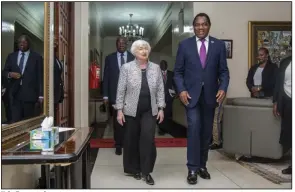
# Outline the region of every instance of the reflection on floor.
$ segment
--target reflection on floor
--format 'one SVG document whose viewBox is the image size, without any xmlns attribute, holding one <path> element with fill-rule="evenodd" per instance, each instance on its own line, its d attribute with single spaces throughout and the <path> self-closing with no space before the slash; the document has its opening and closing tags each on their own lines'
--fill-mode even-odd
<svg viewBox="0 0 295 192">
<path fill-rule="evenodd" d="M 186 182 L 187 170 L 185 165 L 186 163 L 186 148 L 157 148 L 157 159 L 154 171 L 152 175 L 157 183 L 153 186 L 149 186 L 142 181 L 138 181 L 130 177 L 125 176 L 123 172 L 122 159 L 123 156 L 118 156 L 114 154 L 114 149 L 106 148 L 104 149 L 91 149 L 92 174 L 91 177 L 91 185 L 93 189 L 102 188 L 182 188 L 252 188 L 291 188 L 291 183 L 275 184 L 252 172 L 239 164 L 216 151 L 210 151 L 208 165 L 208 169 L 211 174 L 212 179 L 210 181 L 199 178 L 197 185 L 193 186 L 187 184 Z M 104 126 L 101 124 L 96 130 L 92 138 L 109 138 L 113 136 L 113 132 L 110 126 Z M 186 131 L 179 128 L 179 126 L 177 131 L 177 125 L 174 125 L 175 129 L 171 131 L 172 135 L 174 133 L 173 137 L 184 137 L 186 135 Z M 157 135 L 156 137 L 172 137 L 169 133 L 162 136 Z M 106 127 L 105 129 L 101 127 Z"/>
</svg>

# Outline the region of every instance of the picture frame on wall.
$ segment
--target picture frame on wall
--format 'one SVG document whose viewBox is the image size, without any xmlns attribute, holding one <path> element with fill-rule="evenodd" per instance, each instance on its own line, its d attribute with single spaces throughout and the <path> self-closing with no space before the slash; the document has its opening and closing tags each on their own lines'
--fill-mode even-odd
<svg viewBox="0 0 295 192">
<path fill-rule="evenodd" d="M 268 49 L 271 61 L 279 66 L 280 61 L 284 58 L 291 53 L 291 46 L 290 48 L 289 43 L 292 33 L 292 22 L 262 21 L 249 21 L 248 26 L 248 68 L 250 69 L 252 65 L 257 64 L 257 60 L 258 52 L 259 48 L 264 47 Z"/>
<path fill-rule="evenodd" d="M 232 59 L 233 47 L 233 40 L 225 39 L 220 39 L 225 43 L 226 53 L 226 58 L 228 59 Z"/>
</svg>

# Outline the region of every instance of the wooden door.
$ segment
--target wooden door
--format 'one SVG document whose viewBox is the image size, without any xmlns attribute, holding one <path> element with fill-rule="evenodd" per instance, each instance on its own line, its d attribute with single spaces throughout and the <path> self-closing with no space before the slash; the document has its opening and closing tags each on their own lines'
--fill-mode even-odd
<svg viewBox="0 0 295 192">
<path fill-rule="evenodd" d="M 58 39 L 58 51 L 57 56 L 63 64 L 63 76 L 62 76 L 64 84 L 64 98 L 63 103 L 60 103 L 55 112 L 56 124 L 63 127 L 69 126 L 70 106 L 73 107 L 70 102 L 70 95 L 73 95 L 69 88 L 71 87 L 70 82 L 74 82 L 70 78 L 69 74 L 73 68 L 72 60 L 70 57 L 70 52 L 69 48 L 71 43 L 70 38 L 72 32 L 70 30 L 70 25 L 72 17 L 71 11 L 73 6 L 71 2 L 54 2 L 54 34 L 56 39 Z"/>
</svg>

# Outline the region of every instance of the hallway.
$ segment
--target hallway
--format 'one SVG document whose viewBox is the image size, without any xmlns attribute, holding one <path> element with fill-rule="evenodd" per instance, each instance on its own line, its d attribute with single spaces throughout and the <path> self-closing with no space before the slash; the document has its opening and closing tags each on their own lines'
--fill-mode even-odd
<svg viewBox="0 0 295 192">
<path fill-rule="evenodd" d="M 99 148 L 96 157 L 96 152 L 93 153 L 92 158 L 93 158 L 92 162 L 94 163 L 91 176 L 91 185 L 92 189 L 105 188 L 111 189 L 112 188 L 147 188 L 145 189 L 154 188 L 169 188 L 173 189 L 188 188 L 186 189 L 195 188 L 202 188 L 206 189 L 215 188 L 224 188 L 222 189 L 231 188 L 242 188 L 246 189 L 255 188 L 267 189 L 265 188 L 287 189 L 291 189 L 291 183 L 276 184 L 249 170 L 233 160 L 223 155 L 217 151 L 210 151 L 209 154 L 208 169 L 211 175 L 211 180 L 204 180 L 199 177 L 198 180 L 198 184 L 194 186 L 187 184 L 186 179 L 187 174 L 186 163 L 186 148 L 180 148 L 182 147 L 175 148 L 169 147 L 171 148 L 157 148 L 157 155 L 156 164 L 152 175 L 155 180 L 155 186 L 148 186 L 145 182 L 136 180 L 132 177 L 125 176 L 123 170 L 123 156 L 117 156 L 114 152 L 114 148 Z M 102 138 L 112 138 L 113 132 L 109 125 L 104 129 L 100 129 L 99 132 L 104 132 Z M 164 136 L 159 136 L 157 133 L 156 137 L 167 137 L 171 138 L 172 136 L 168 134 Z M 96 138 L 101 136 L 95 135 Z M 97 149 L 92 149 L 96 151 Z"/>
<path fill-rule="evenodd" d="M 186 148 L 158 148 L 157 151 L 158 154 L 154 171 L 152 174 L 155 180 L 155 186 L 150 186 L 142 181 L 138 181 L 131 177 L 125 176 L 123 172 L 122 159 L 123 156 L 116 156 L 113 148 L 108 148 L 99 150 L 92 173 L 91 180 L 91 185 L 93 189 L 102 188 L 172 188 L 170 189 L 183 188 L 248 188 L 291 188 L 291 183 L 275 184 L 254 173 L 216 151 L 210 151 L 208 165 L 208 169 L 211 174 L 212 179 L 208 181 L 200 178 L 198 180 L 198 184 L 194 186 L 188 185 L 186 181 L 187 171 L 185 164 L 186 160 Z"/>
</svg>

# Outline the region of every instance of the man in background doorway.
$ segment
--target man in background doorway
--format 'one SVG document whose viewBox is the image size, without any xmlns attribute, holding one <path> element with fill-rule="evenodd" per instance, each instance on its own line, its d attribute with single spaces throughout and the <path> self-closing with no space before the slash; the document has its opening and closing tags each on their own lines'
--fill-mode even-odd
<svg viewBox="0 0 295 192">
<path fill-rule="evenodd" d="M 163 135 L 168 132 L 169 132 L 169 121 L 171 120 L 172 114 L 172 107 L 173 99 L 175 94 L 173 86 L 173 72 L 168 70 L 168 65 L 167 61 L 163 60 L 160 63 L 160 67 L 162 71 L 163 79 L 164 82 L 165 96 L 166 107 L 164 109 L 164 121 L 160 124 L 159 125 L 159 135 Z"/>
<path fill-rule="evenodd" d="M 109 105 L 111 106 L 115 105 L 116 101 L 116 95 L 118 83 L 120 69 L 122 65 L 133 60 L 134 60 L 134 56 L 128 51 L 127 50 L 127 42 L 126 38 L 122 37 L 118 37 L 116 41 L 116 43 L 117 51 L 108 55 L 105 59 L 104 75 L 103 82 L 103 89 L 104 103 Z M 122 148 L 124 132 L 123 128 L 117 121 L 117 112 L 112 106 L 111 110 L 113 110 L 112 114 L 113 118 L 113 126 L 114 132 L 115 148 L 116 148 L 115 152 L 118 156 L 122 154 Z"/>
<path fill-rule="evenodd" d="M 12 99 L 11 109 L 11 113 L 12 123 L 16 122 L 33 117 L 35 114 L 35 107 L 38 102 L 43 102 L 43 60 L 41 56 L 37 53 L 32 51 L 30 48 L 31 43 L 27 35 L 21 35 L 18 40 L 18 51 L 9 54 L 6 60 L 5 65 L 3 71 L 4 76 L 8 78 L 10 84 L 8 85 Z"/>
</svg>

